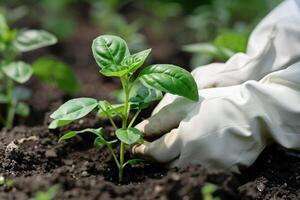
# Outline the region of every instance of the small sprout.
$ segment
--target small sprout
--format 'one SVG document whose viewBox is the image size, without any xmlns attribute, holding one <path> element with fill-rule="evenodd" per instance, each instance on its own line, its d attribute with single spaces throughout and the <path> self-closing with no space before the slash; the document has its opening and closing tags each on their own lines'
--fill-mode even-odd
<svg viewBox="0 0 300 200">
<path fill-rule="evenodd" d="M 59 191 L 60 187 L 58 184 L 56 185 L 51 186 L 48 190 L 44 192 L 40 191 L 36 193 L 35 197 L 29 200 L 54 200 L 55 197 Z"/>
<path fill-rule="evenodd" d="M 104 128 L 93 129 L 91 128 L 77 131 L 70 131 L 63 135 L 58 141 L 66 140 L 74 137 L 79 134 L 89 132 L 95 134 L 94 146 L 99 147 L 107 146 L 119 170 L 119 182 L 122 182 L 124 168 L 128 165 L 135 165 L 141 162 L 141 159 L 124 160 L 125 151 L 132 145 L 143 142 L 142 135 L 138 129 L 132 127 L 140 112 L 149 106 L 151 102 L 158 100 L 162 97 L 162 92 L 166 92 L 185 97 L 193 101 L 198 101 L 198 89 L 195 81 L 190 73 L 182 68 L 169 64 L 157 64 L 146 67 L 137 74 L 138 69 L 143 65 L 152 49 L 148 49 L 131 55 L 125 41 L 119 37 L 111 35 L 105 35 L 97 37 L 93 42 L 92 51 L 95 59 L 100 68 L 100 72 L 105 76 L 112 77 L 119 77 L 123 88 L 123 103 L 113 105 L 106 101 L 101 101 L 91 98 L 78 98 L 70 100 L 63 104 L 50 116 L 53 120 L 48 127 L 54 129 L 71 123 L 85 116 L 95 110 L 99 117 L 104 117 L 108 119 L 115 130 L 115 139 L 110 141 L 106 140 Z M 112 145 L 117 142 L 121 145 L 119 155 L 113 150 Z M 113 119 L 117 117 L 122 121 L 121 128 L 117 126 Z M 134 112 L 133 116 L 129 121 L 129 116 L 130 111 Z"/>
<path fill-rule="evenodd" d="M 5 182 L 7 188 L 11 189 L 12 188 L 14 187 L 14 184 L 12 180 L 6 180 L 6 184 Z"/>
<path fill-rule="evenodd" d="M 220 200 L 220 198 L 218 197 L 214 197 L 214 194 L 213 193 L 217 191 L 218 187 L 214 184 L 210 183 L 206 183 L 202 188 L 201 190 L 203 197 L 204 200 Z"/>
<path fill-rule="evenodd" d="M 0 104 L 6 104 L 6 116 L 0 116 L 0 123 L 1 123 L 8 128 L 12 127 L 14 121 L 15 115 L 26 117 L 30 115 L 30 107 L 24 102 L 30 98 L 31 92 L 26 87 L 17 85 L 15 84 L 24 84 L 30 79 L 32 75 L 35 75 L 43 81 L 57 87 L 65 92 L 72 93 L 77 91 L 79 87 L 74 75 L 67 65 L 59 61 L 52 59 L 40 59 L 32 64 L 26 63 L 18 59 L 22 53 L 34 50 L 54 44 L 58 41 L 55 36 L 43 30 L 14 30 L 9 27 L 4 16 L 0 12 Z"/>
<path fill-rule="evenodd" d="M 4 186 L 9 189 L 13 188 L 14 186 L 14 184 L 12 180 L 7 179 L 3 176 L 0 176 L 0 186 Z"/>
</svg>

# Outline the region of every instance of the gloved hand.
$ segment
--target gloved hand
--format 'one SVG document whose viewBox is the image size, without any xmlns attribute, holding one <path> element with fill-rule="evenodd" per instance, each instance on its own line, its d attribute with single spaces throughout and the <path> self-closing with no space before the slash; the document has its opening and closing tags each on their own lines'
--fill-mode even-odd
<svg viewBox="0 0 300 200">
<path fill-rule="evenodd" d="M 184 98 L 173 95 L 167 94 L 153 112 L 153 116 L 136 126 L 143 134 L 147 141 L 143 144 L 132 147 L 132 153 L 145 158 L 172 166 L 183 167 L 190 163 L 204 165 L 210 170 L 225 170 L 238 171 L 239 167 L 251 165 L 270 140 L 275 141 L 286 147 L 300 149 L 300 137 L 298 129 L 300 120 L 300 111 L 294 109 L 300 100 L 300 63 L 296 63 L 300 58 L 300 6 L 297 0 L 286 0 L 272 12 L 259 24 L 250 37 L 246 54 L 239 53 L 235 55 L 224 64 L 218 63 L 199 68 L 192 73 L 200 90 L 200 100 L 196 103 Z"/>
</svg>

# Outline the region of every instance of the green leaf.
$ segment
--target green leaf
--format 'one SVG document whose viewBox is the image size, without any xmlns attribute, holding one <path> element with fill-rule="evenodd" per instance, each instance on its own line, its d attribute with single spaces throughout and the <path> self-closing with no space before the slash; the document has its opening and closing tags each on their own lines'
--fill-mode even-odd
<svg viewBox="0 0 300 200">
<path fill-rule="evenodd" d="M 127 160 L 127 162 L 122 166 L 124 167 L 128 164 L 130 164 L 132 167 L 132 165 L 136 165 L 144 161 L 145 160 L 139 159 L 129 159 L 131 160 Z"/>
<path fill-rule="evenodd" d="M 51 129 L 55 129 L 69 124 L 74 121 L 72 120 L 62 120 L 56 119 L 54 120 L 49 124 L 48 128 Z"/>
<path fill-rule="evenodd" d="M 16 114 L 20 116 L 25 117 L 29 116 L 30 112 L 30 109 L 28 105 L 22 102 L 19 102 L 16 107 Z"/>
<path fill-rule="evenodd" d="M 18 100 L 19 101 L 24 101 L 29 99 L 31 95 L 31 91 L 26 87 L 22 86 L 16 86 L 15 88 L 14 86 L 13 95 L 14 99 Z"/>
<path fill-rule="evenodd" d="M 131 108 L 132 109 L 143 109 L 147 108 L 150 104 L 150 102 L 158 100 L 162 98 L 162 92 L 158 90 L 150 88 L 145 87 L 147 86 L 141 85 L 140 86 L 135 93 L 136 93 L 134 97 L 130 98 L 129 101 L 130 102 L 132 103 Z"/>
<path fill-rule="evenodd" d="M 83 130 L 77 131 L 71 131 L 65 134 L 61 137 L 59 138 L 59 142 L 61 142 L 61 141 L 69 139 L 74 137 L 81 133 L 89 132 L 93 133 L 99 137 L 100 137 L 104 138 L 102 137 L 103 133 L 103 128 L 94 129 L 90 128 L 88 128 Z"/>
<path fill-rule="evenodd" d="M 32 74 L 32 69 L 30 65 L 21 61 L 17 61 L 19 62 L 12 62 L 6 65 L 2 66 L 2 70 L 7 76 L 11 78 L 15 81 L 19 83 L 24 83 L 27 81 L 28 81 Z"/>
<path fill-rule="evenodd" d="M 98 106 L 98 102 L 96 99 L 90 98 L 77 98 L 68 101 L 62 105 L 50 116 L 52 119 L 69 120 L 75 120 L 83 117 L 89 113 L 94 110 L 94 108 Z"/>
<path fill-rule="evenodd" d="M 107 144 L 106 140 L 101 136 L 102 137 L 96 137 L 94 141 L 94 146 L 98 148 L 102 147 L 102 146 Z"/>
<path fill-rule="evenodd" d="M 227 48 L 235 52 L 246 52 L 247 44 L 247 37 L 244 35 L 240 33 L 234 32 L 226 32 L 222 34 L 217 36 L 218 37 L 214 40 L 214 44 L 217 46 Z"/>
<path fill-rule="evenodd" d="M 54 200 L 55 197 L 59 191 L 60 187 L 58 184 L 56 185 L 54 185 L 50 187 L 48 191 L 43 192 L 41 191 L 37 192 L 34 198 L 29 200 Z"/>
<path fill-rule="evenodd" d="M 122 61 L 121 65 L 126 67 L 127 68 L 128 68 L 130 73 L 134 73 L 138 68 L 142 66 L 148 56 L 151 51 L 151 49 L 147 49 L 147 50 L 142 51 L 138 53 L 128 56 Z"/>
<path fill-rule="evenodd" d="M 124 106 L 124 104 L 117 104 L 113 105 L 109 103 L 110 102 L 103 100 L 105 101 L 99 101 L 99 106 L 100 108 L 98 112 L 98 116 L 103 117 L 107 117 L 107 115 L 111 117 L 120 116 L 124 115 L 123 114 Z"/>
<path fill-rule="evenodd" d="M 144 68 L 146 69 L 142 70 L 138 77 L 141 82 L 147 87 L 153 88 L 159 90 L 173 94 L 185 97 L 194 101 L 198 101 L 199 96 L 198 93 L 197 85 L 194 79 L 190 73 L 184 69 L 174 65 L 166 64 L 157 64 Z"/>
<path fill-rule="evenodd" d="M 127 73 L 128 73 L 128 69 L 125 67 L 121 65 L 121 63 L 124 59 L 126 57 L 130 55 L 129 50 L 125 41 L 121 38 L 116 36 L 110 35 L 104 35 L 96 38 L 93 42 L 92 46 L 92 50 L 95 60 L 102 70 L 100 72 L 107 76 L 118 76 L 118 77 L 122 76 Z"/>
<path fill-rule="evenodd" d="M 47 46 L 55 44 L 57 41 L 56 37 L 48 32 L 47 32 L 43 30 L 26 30 L 18 33 L 17 37 L 14 43 L 14 46 L 21 52 L 25 52 L 33 50 Z"/>
<path fill-rule="evenodd" d="M 126 144 L 130 145 L 135 143 L 141 138 L 141 134 L 139 130 L 135 128 L 131 128 L 125 129 L 127 128 L 123 128 L 116 130 L 116 135 L 118 139 Z"/>
<path fill-rule="evenodd" d="M 213 57 L 219 60 L 224 61 L 225 61 L 233 55 L 234 55 L 235 52 L 232 50 L 224 47 L 218 46 L 214 44 L 208 43 L 199 43 L 195 44 L 185 45 L 183 48 L 184 51 L 197 54 L 203 55 L 208 55 Z"/>
<path fill-rule="evenodd" d="M 32 65 L 33 70 L 33 74 L 43 81 L 68 93 L 75 93 L 79 91 L 80 87 L 75 75 L 68 65 L 56 59 L 50 58 L 43 58 L 36 60 Z"/>
</svg>

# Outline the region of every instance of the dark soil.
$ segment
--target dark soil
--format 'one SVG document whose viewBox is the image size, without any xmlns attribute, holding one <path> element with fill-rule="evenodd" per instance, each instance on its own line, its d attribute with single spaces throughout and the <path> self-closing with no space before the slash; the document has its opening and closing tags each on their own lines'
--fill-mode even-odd
<svg viewBox="0 0 300 200">
<path fill-rule="evenodd" d="M 91 116 L 59 131 L 49 132 L 46 126 L 38 126 L 30 128 L 24 127 L 16 127 L 11 130 L 3 129 L 0 133 L 0 174 L 8 180 L 13 180 L 13 187 L 0 186 L 0 199 L 9 199 L 25 200 L 34 196 L 37 191 L 44 191 L 56 184 L 60 184 L 60 189 L 55 199 L 59 200 L 76 199 L 161 199 L 203 199 L 201 189 L 209 183 L 215 184 L 218 188 L 213 194 L 223 199 L 300 199 L 300 159 L 296 152 L 288 152 L 284 149 L 275 145 L 267 148 L 252 167 L 244 171 L 241 175 L 229 174 L 210 174 L 200 166 L 190 166 L 181 170 L 172 169 L 168 170 L 154 164 L 146 163 L 126 168 L 124 183 L 120 185 L 116 182 L 117 172 L 111 157 L 106 149 L 96 149 L 92 147 L 93 136 L 88 134 L 84 138 L 79 136 L 67 142 L 57 143 L 58 137 L 68 128 L 76 130 L 80 128 L 105 126 L 106 121 L 101 121 Z M 109 134 L 113 130 L 109 127 L 105 129 Z"/>
</svg>

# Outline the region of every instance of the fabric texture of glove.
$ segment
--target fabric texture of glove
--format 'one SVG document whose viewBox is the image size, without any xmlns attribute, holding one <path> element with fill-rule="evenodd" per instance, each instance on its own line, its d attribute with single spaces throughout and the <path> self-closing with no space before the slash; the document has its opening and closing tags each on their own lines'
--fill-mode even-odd
<svg viewBox="0 0 300 200">
<path fill-rule="evenodd" d="M 300 149 L 300 45 L 300 4 L 298 0 L 286 0 L 269 14 L 256 28 L 250 37 L 246 54 L 239 53 L 235 55 L 224 64 L 220 63 L 211 64 L 194 70 L 193 75 L 199 88 L 200 100 L 196 103 L 178 96 L 167 94 L 153 112 L 153 116 L 135 126 L 144 133 L 145 139 L 154 138 L 156 140 L 132 147 L 132 153 L 158 162 L 164 163 L 172 167 L 183 167 L 189 164 L 201 164 L 212 171 L 229 170 L 238 172 L 241 167 L 247 167 L 252 164 L 267 144 L 274 141 L 288 148 Z"/>
</svg>

